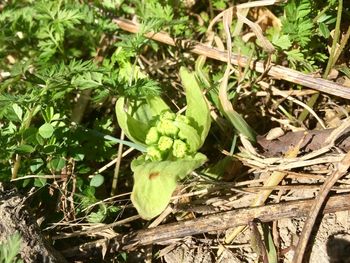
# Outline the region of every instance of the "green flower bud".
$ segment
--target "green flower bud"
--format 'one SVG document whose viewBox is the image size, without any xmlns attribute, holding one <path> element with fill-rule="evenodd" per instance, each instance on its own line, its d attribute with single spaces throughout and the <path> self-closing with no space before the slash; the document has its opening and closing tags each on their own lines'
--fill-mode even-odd
<svg viewBox="0 0 350 263">
<path fill-rule="evenodd" d="M 187 149 L 187 144 L 180 140 L 175 140 L 173 144 L 173 150 L 172 152 L 174 156 L 178 158 L 182 158 L 186 155 Z"/>
<path fill-rule="evenodd" d="M 177 114 L 179 115 L 176 115 L 175 121 L 184 123 L 190 125 L 190 121 L 189 118 L 183 115 Z"/>
<path fill-rule="evenodd" d="M 164 111 L 166 112 L 162 112 L 160 115 L 160 120 L 174 120 L 176 115 L 175 114 L 175 113 L 168 111 Z"/>
<path fill-rule="evenodd" d="M 156 144 L 159 139 L 159 134 L 156 127 L 151 127 L 148 132 L 146 136 L 145 142 L 147 145 Z"/>
<path fill-rule="evenodd" d="M 165 136 L 161 136 L 158 142 L 158 146 L 159 150 L 163 152 L 163 151 L 167 151 L 168 150 L 172 147 L 173 144 L 173 140 L 169 137 Z"/>
<path fill-rule="evenodd" d="M 157 161 L 163 160 L 162 159 L 162 155 L 158 148 L 157 147 L 151 146 L 149 147 L 147 147 L 147 151 L 146 160 Z"/>
<path fill-rule="evenodd" d="M 179 130 L 178 127 L 176 127 L 173 121 L 169 120 L 160 120 L 157 125 L 157 129 L 160 134 L 165 135 L 172 136 L 176 136 Z"/>
<path fill-rule="evenodd" d="M 187 138 L 183 132 L 181 132 L 181 129 L 178 134 L 178 138 L 182 140 L 183 141 L 187 141 Z"/>
</svg>

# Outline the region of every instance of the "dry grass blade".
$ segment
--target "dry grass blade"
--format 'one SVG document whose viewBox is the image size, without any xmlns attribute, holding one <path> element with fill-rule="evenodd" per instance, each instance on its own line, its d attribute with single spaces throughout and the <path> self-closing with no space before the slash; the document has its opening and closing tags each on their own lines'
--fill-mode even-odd
<svg viewBox="0 0 350 263">
<path fill-rule="evenodd" d="M 320 190 L 319 194 L 314 202 L 310 213 L 306 221 L 299 241 L 297 246 L 293 260 L 294 263 L 302 263 L 306 247 L 313 227 L 320 210 L 323 204 L 331 189 L 338 180 L 346 174 L 350 166 L 350 152 L 348 152 L 337 166 L 337 167 L 333 174 L 329 177 L 327 179 Z M 335 140 L 332 137 L 331 141 Z M 346 121 L 349 122 L 349 119 Z"/>
<path fill-rule="evenodd" d="M 281 79 L 307 87 L 326 93 L 343 98 L 350 99 L 350 90 L 344 86 L 325 79 L 317 78 L 312 75 L 305 74 L 282 66 L 272 65 L 267 74 L 268 75 L 276 79 Z M 183 46 L 192 46 L 191 52 L 200 55 L 205 55 L 206 57 L 224 62 L 230 61 L 234 65 L 239 65 L 243 67 L 248 65 L 253 69 L 260 73 L 265 73 L 265 63 L 261 61 L 250 61 L 247 57 L 240 55 L 232 54 L 230 60 L 228 59 L 227 52 L 211 47 L 209 47 L 197 42 L 188 40 L 182 41 Z M 150 32 L 145 36 L 156 41 L 170 45 L 175 46 L 177 42 L 171 36 L 163 32 L 156 33 Z M 132 21 L 119 18 L 115 18 L 113 21 L 123 30 L 133 33 L 139 32 L 140 26 L 132 22 Z"/>
<path fill-rule="evenodd" d="M 274 95 L 275 94 L 281 96 L 293 102 L 294 103 L 299 105 L 303 107 L 311 113 L 316 119 L 322 127 L 324 129 L 326 129 L 326 127 L 323 121 L 318 116 L 313 109 L 306 104 L 294 98 L 289 95 L 287 95 L 282 92 L 278 89 L 272 86 L 271 89 Z"/>
<path fill-rule="evenodd" d="M 255 23 L 254 23 L 249 20 L 244 16 L 240 15 L 238 11 L 237 14 L 237 16 L 238 20 L 243 22 L 249 26 L 252 30 L 258 39 L 261 43 L 260 44 L 265 51 L 270 54 L 274 53 L 275 51 L 275 49 L 273 45 L 267 39 L 263 34 L 261 29 L 260 26 Z"/>
<path fill-rule="evenodd" d="M 117 236 L 110 240 L 102 239 L 79 245 L 63 251 L 63 254 L 68 257 L 78 256 L 77 254 L 85 253 L 89 250 L 96 248 L 99 244 L 107 242 L 113 246 L 112 249 L 123 250 L 133 249 L 151 244 L 160 243 L 170 241 L 175 238 L 180 238 L 192 235 L 215 231 L 220 231 L 241 225 L 247 225 L 252 218 L 256 218 L 263 222 L 269 222 L 283 218 L 302 217 L 307 214 L 311 207 L 310 199 L 308 200 L 291 201 L 279 204 L 268 205 L 259 207 L 236 209 L 236 210 L 209 215 L 200 218 L 162 225 L 155 228 L 150 228 L 133 232 L 123 236 Z M 343 194 L 330 197 L 322 213 L 330 213 L 338 211 L 344 211 L 350 209 L 350 203 L 348 202 L 350 194 Z"/>
<path fill-rule="evenodd" d="M 276 186 L 283 180 L 287 173 L 278 171 L 274 171 L 267 179 L 264 183 L 264 187 L 271 187 Z M 255 207 L 258 206 L 263 205 L 264 203 L 267 199 L 274 189 L 267 189 L 269 190 L 264 190 L 260 192 L 259 192 L 251 206 Z M 232 242 L 238 234 L 240 234 L 245 228 L 245 226 L 240 226 L 235 229 L 230 233 L 226 236 L 225 241 L 226 245 Z M 295 158 L 298 154 L 302 143 L 304 138 L 302 138 L 296 146 L 288 151 L 285 155 L 286 158 Z"/>
<path fill-rule="evenodd" d="M 227 93 L 228 81 L 230 74 L 230 70 L 231 66 L 229 61 L 223 78 L 222 79 L 219 91 L 219 97 L 223 110 L 235 128 L 240 133 L 247 137 L 250 141 L 255 141 L 255 136 L 254 132 L 250 126 L 246 122 L 242 116 L 234 110 L 231 102 L 229 101 Z M 230 30 L 230 26 L 232 21 L 232 17 L 233 9 L 231 8 L 225 11 L 223 15 L 223 22 L 227 40 L 227 49 L 228 57 L 231 57 L 232 44 Z"/>
</svg>

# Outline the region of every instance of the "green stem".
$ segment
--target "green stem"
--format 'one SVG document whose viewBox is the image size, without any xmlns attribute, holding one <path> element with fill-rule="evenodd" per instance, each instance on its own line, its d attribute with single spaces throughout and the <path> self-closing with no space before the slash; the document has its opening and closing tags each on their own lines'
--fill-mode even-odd
<svg viewBox="0 0 350 263">
<path fill-rule="evenodd" d="M 21 155 L 17 154 L 15 156 L 15 162 L 13 167 L 12 172 L 11 180 L 18 178 L 17 177 L 21 162 Z M 24 129 L 24 130 L 29 128 L 33 117 L 35 114 L 37 112 L 35 106 L 33 109 L 29 110 L 28 118 L 25 120 L 24 121 L 21 128 Z M 25 140 L 22 138 L 20 145 L 24 145 L 25 144 Z"/>
<path fill-rule="evenodd" d="M 326 79 L 337 60 L 336 55 L 335 53 L 340 34 L 340 27 L 342 14 L 343 6 L 343 0 L 339 0 L 338 5 L 337 19 L 336 24 L 334 36 L 333 38 L 331 50 L 328 62 L 325 71 L 322 77 Z M 307 104 L 310 108 L 313 108 L 316 102 L 319 97 L 319 93 L 316 93 L 311 97 Z M 303 122 L 307 117 L 309 113 L 309 111 L 305 109 L 304 109 L 302 113 L 300 115 L 298 119 L 299 121 Z"/>
<path fill-rule="evenodd" d="M 337 18 L 334 36 L 333 38 L 331 50 L 329 59 L 327 65 L 326 69 L 323 75 L 323 78 L 327 78 L 327 77 L 329 74 L 336 61 L 335 60 L 335 55 L 337 44 L 339 40 L 340 34 L 340 29 L 341 19 L 343 7 L 343 0 L 339 0 L 338 9 Z"/>
</svg>

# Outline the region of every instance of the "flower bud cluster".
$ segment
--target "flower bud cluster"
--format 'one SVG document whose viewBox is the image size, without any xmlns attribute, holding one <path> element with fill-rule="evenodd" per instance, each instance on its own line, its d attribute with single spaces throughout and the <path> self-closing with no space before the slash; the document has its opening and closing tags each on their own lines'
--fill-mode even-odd
<svg viewBox="0 0 350 263">
<path fill-rule="evenodd" d="M 181 132 L 177 124 L 177 123 L 181 122 L 190 125 L 190 121 L 187 117 L 182 115 L 178 115 L 169 111 L 165 111 L 160 114 L 154 121 L 155 125 L 149 129 L 146 138 L 145 142 L 147 146 L 147 153 L 146 158 L 147 160 L 158 161 L 168 159 L 169 157 L 178 158 L 182 158 L 189 154 L 189 148 L 186 139 L 181 136 Z"/>
</svg>

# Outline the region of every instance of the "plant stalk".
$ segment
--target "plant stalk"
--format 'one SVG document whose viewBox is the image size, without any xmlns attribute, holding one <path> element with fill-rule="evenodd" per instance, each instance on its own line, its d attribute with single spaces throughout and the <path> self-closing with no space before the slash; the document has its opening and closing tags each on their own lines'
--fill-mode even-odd
<svg viewBox="0 0 350 263">
<path fill-rule="evenodd" d="M 339 40 L 340 32 L 340 27 L 342 14 L 343 6 L 343 0 L 339 0 L 338 5 L 337 19 L 336 24 L 334 36 L 333 38 L 331 50 L 328 62 L 323 77 L 326 80 L 330 72 L 337 60 L 339 56 L 337 58 L 335 51 L 336 53 L 337 44 Z M 316 93 L 311 97 L 307 104 L 310 108 L 313 108 L 315 104 L 319 97 L 320 93 Z M 302 113 L 300 115 L 298 119 L 298 120 L 302 122 L 306 119 L 309 114 L 308 110 L 304 109 Z"/>
</svg>

